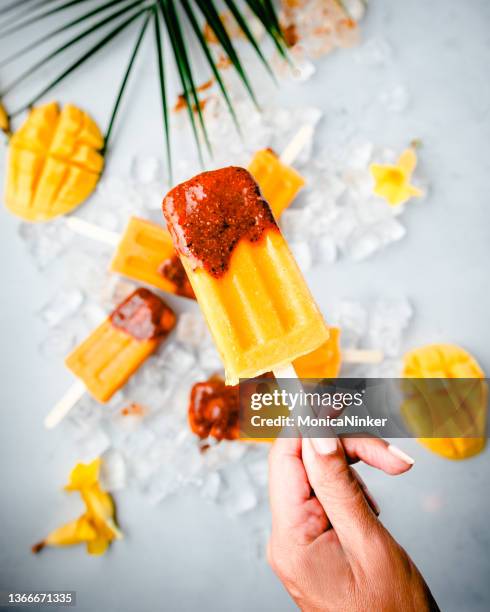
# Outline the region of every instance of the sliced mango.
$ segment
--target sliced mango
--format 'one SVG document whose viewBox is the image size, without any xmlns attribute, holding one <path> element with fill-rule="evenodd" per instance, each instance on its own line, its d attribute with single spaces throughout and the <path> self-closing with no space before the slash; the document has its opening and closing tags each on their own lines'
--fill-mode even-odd
<svg viewBox="0 0 490 612">
<path fill-rule="evenodd" d="M 404 378 L 417 379 L 404 387 L 406 396 L 401 408 L 403 417 L 408 427 L 415 435 L 419 434 L 418 440 L 424 446 L 433 452 L 447 459 L 461 460 L 474 456 L 483 450 L 486 444 L 486 425 L 488 401 L 488 385 L 483 381 L 460 380 L 451 383 L 451 379 L 484 379 L 485 375 L 478 363 L 470 354 L 459 346 L 448 344 L 427 345 L 405 354 L 402 374 Z M 422 436 L 430 431 L 435 437 Z M 436 437 L 438 432 L 444 433 L 444 437 Z M 449 379 L 446 385 L 442 379 Z M 441 379 L 436 381 L 426 379 Z"/>
<path fill-rule="evenodd" d="M 96 123 L 82 110 L 70 104 L 65 105 L 61 111 L 57 103 L 53 102 L 33 109 L 24 123 L 10 140 L 5 199 L 7 208 L 15 215 L 32 222 L 46 221 L 69 212 L 81 204 L 93 191 L 99 179 L 104 163 L 104 158 L 100 152 L 104 145 L 104 139 Z"/>
</svg>

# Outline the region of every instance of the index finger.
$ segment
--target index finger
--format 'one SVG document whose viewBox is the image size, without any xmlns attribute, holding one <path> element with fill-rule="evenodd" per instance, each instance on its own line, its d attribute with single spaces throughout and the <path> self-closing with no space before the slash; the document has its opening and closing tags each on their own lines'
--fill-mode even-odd
<svg viewBox="0 0 490 612">
<path fill-rule="evenodd" d="M 297 537 L 299 544 L 309 539 L 311 528 L 316 532 L 319 528 L 323 531 L 326 527 L 326 517 L 323 510 L 317 500 L 311 496 L 311 487 L 307 477 L 302 458 L 302 449 L 301 438 L 277 438 L 270 452 L 269 459 L 269 491 L 273 530 L 286 533 L 289 539 Z"/>
</svg>

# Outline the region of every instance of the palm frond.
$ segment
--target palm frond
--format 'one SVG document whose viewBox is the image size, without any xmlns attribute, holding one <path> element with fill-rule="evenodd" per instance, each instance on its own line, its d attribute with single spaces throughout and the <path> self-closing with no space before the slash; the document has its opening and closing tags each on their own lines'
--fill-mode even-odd
<svg viewBox="0 0 490 612">
<path fill-rule="evenodd" d="M 200 28 L 194 12 L 189 1 L 190 0 L 182 0 L 182 4 L 187 14 L 189 21 L 206 59 L 216 81 L 219 87 L 238 132 L 241 135 L 240 127 L 232 103 L 225 86 L 223 80 L 214 60 L 201 28 Z"/>
<path fill-rule="evenodd" d="M 131 16 L 125 21 L 117 26 L 93 46 L 77 60 L 75 61 L 37 94 L 26 104 L 9 115 L 14 117 L 33 106 L 36 102 L 57 85 L 86 61 L 115 38 L 145 11 L 140 11 Z"/>
<path fill-rule="evenodd" d="M 189 32 L 209 69 L 239 132 L 239 123 L 217 61 L 204 32 L 204 23 L 210 29 L 253 102 L 258 106 L 252 82 L 243 65 L 231 36 L 224 25 L 216 0 L 92 0 L 90 8 L 80 12 L 85 0 L 18 0 L 0 8 L 0 42 L 13 34 L 19 37 L 27 26 L 38 25 L 39 36 L 0 59 L 0 69 L 9 64 L 14 67 L 21 58 L 33 55 L 34 59 L 3 88 L 1 94 L 2 99 L 16 91 L 43 67 L 56 58 L 62 59 L 69 49 L 81 47 L 80 55 L 51 80 L 34 96 L 9 114 L 15 116 L 29 108 L 125 31 L 132 31 L 136 20 L 140 22 L 123 76 L 118 88 L 106 131 L 106 145 L 107 149 L 127 86 L 150 21 L 154 24 L 154 37 L 157 59 L 157 74 L 160 88 L 167 164 L 171 175 L 170 118 L 168 107 L 168 89 L 166 81 L 168 58 L 164 57 L 164 42 L 168 42 L 175 64 L 197 149 L 202 163 L 201 140 L 211 154 L 211 147 L 206 128 L 189 41 Z M 287 57 L 287 49 L 272 0 L 224 0 L 224 4 L 267 71 L 274 77 L 268 61 L 250 26 L 240 5 L 247 7 L 260 22 L 277 50 L 283 57 Z M 62 16 L 61 24 L 55 27 L 43 26 L 55 14 Z M 48 42 L 54 43 L 52 49 L 42 55 L 41 47 Z M 98 38 L 89 46 L 89 38 L 98 34 Z"/>
<path fill-rule="evenodd" d="M 164 65 L 164 60 L 162 40 L 160 28 L 160 22 L 158 12 L 155 8 L 154 13 L 154 19 L 156 43 L 159 79 L 161 98 L 166 147 L 168 169 L 170 180 L 172 182 L 172 164 L 170 150 L 170 133 L 168 115 L 167 98 L 166 91 Z"/>
<path fill-rule="evenodd" d="M 101 28 L 105 27 L 110 22 L 120 17 L 137 6 L 142 4 L 146 0 L 136 0 L 133 4 L 111 14 L 82 32 L 47 55 L 42 58 L 22 73 L 2 90 L 1 97 L 3 97 L 15 87 L 47 63 L 72 46 L 78 43 Z"/>
<path fill-rule="evenodd" d="M 18 7 L 28 3 L 29 5 L 18 11 L 20 12 L 13 15 L 3 23 L 3 29 L 8 28 L 20 21 L 22 24 L 22 19 L 30 15 L 47 4 L 51 3 L 56 0 L 39 0 L 35 1 L 31 0 L 26 1 L 17 3 Z"/>
<path fill-rule="evenodd" d="M 17 52 L 10 57 L 14 58 L 19 57 L 32 48 L 45 42 L 51 38 L 79 24 L 101 12 L 113 6 L 122 2 L 127 2 L 130 0 L 109 0 L 109 1 L 66 24 L 43 36 Z M 41 20 L 80 3 L 81 0 L 72 0 L 64 4 L 48 10 L 38 15 L 32 16 L 29 19 L 6 30 L 0 30 L 0 37 L 5 37 L 10 35 L 27 26 L 38 23 Z M 9 62 L 8 58 L 1 61 L 0 66 Z"/>
<path fill-rule="evenodd" d="M 127 67 L 122 80 L 109 122 L 104 141 L 104 153 L 107 151 L 114 124 L 126 86 L 143 39 L 148 25 L 151 14 L 149 10 L 147 10 L 147 16 L 143 23 L 138 36 Z"/>
</svg>

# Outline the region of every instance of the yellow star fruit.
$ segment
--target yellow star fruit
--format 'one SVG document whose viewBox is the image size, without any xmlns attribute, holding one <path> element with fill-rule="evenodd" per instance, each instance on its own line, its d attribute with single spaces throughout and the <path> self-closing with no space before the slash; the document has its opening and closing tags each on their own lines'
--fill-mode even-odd
<svg viewBox="0 0 490 612">
<path fill-rule="evenodd" d="M 417 157 L 414 148 L 412 147 L 405 150 L 400 156 L 396 165 L 392 165 L 370 164 L 370 170 L 375 182 L 374 193 L 387 201 L 391 206 L 396 206 L 405 202 L 413 197 L 421 197 L 424 192 L 409 183 L 417 163 Z"/>
<path fill-rule="evenodd" d="M 447 344 L 425 346 L 411 351 L 404 356 L 403 377 L 411 380 L 404 385 L 405 399 L 401 407 L 402 415 L 411 432 L 418 436 L 419 442 L 433 452 L 445 458 L 456 460 L 466 459 L 482 451 L 486 443 L 486 427 L 488 396 L 488 387 L 484 379 L 485 375 L 478 363 L 471 355 L 459 346 Z"/>
<path fill-rule="evenodd" d="M 82 203 L 93 191 L 99 179 L 104 163 L 104 158 L 100 152 L 104 145 L 104 139 L 96 123 L 82 110 L 70 104 L 65 105 L 61 111 L 55 102 L 32 109 L 26 121 L 10 139 L 5 196 L 6 206 L 13 213 L 28 221 L 45 221 L 69 212 Z"/>
<path fill-rule="evenodd" d="M 43 541 L 33 547 L 33 552 L 38 552 L 46 546 L 64 546 L 85 543 L 89 554 L 96 555 L 103 554 L 114 539 L 121 539 L 122 535 L 115 522 L 115 509 L 112 497 L 99 486 L 99 474 L 101 463 L 99 458 L 88 464 L 79 464 L 72 470 L 68 483 L 64 489 L 68 491 L 79 491 L 87 511 L 78 519 L 59 528 L 50 533 Z"/>
</svg>

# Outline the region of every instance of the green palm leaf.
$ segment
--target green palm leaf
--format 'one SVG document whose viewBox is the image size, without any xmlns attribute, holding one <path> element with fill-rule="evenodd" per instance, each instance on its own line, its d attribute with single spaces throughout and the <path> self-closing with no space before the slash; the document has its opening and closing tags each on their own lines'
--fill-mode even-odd
<svg viewBox="0 0 490 612">
<path fill-rule="evenodd" d="M 19 40 L 24 29 L 36 23 L 40 35 L 0 60 L 0 69 L 10 63 L 14 68 L 21 57 L 33 55 L 33 61 L 2 89 L 0 96 L 3 100 L 13 92 L 22 91 L 22 87 L 42 67 L 56 59 L 63 58 L 69 49 L 80 47 L 79 56 L 44 86 L 36 95 L 21 103 L 10 115 L 15 116 L 37 103 L 40 99 L 124 32 L 135 34 L 132 50 L 115 98 L 106 133 L 106 150 L 109 145 L 124 94 L 149 23 L 153 22 L 157 64 L 157 75 L 160 87 L 165 146 L 169 174 L 171 174 L 170 119 L 167 102 L 168 90 L 166 83 L 167 58 L 164 58 L 164 42 L 168 43 L 179 79 L 197 149 L 202 163 L 201 141 L 211 154 L 211 149 L 201 105 L 188 32 L 202 55 L 239 131 L 239 126 L 230 95 L 227 90 L 208 41 L 203 33 L 206 22 L 252 100 L 258 106 L 252 82 L 243 65 L 234 43 L 224 25 L 215 0 L 91 0 L 89 10 L 79 12 L 86 0 L 68 0 L 55 4 L 55 0 L 17 0 L 0 8 L 0 41 L 8 41 L 13 34 Z M 247 7 L 261 23 L 279 53 L 287 58 L 286 46 L 272 0 L 224 0 L 224 4 L 261 62 L 273 77 L 272 71 L 262 49 L 248 24 L 242 8 Z M 45 25 L 55 13 L 62 17 L 62 25 L 54 28 Z M 49 42 L 55 43 L 50 52 L 42 53 L 43 45 Z M 63 40 L 63 34 L 71 33 L 70 37 Z M 133 27 L 138 21 L 139 29 Z"/>
</svg>

